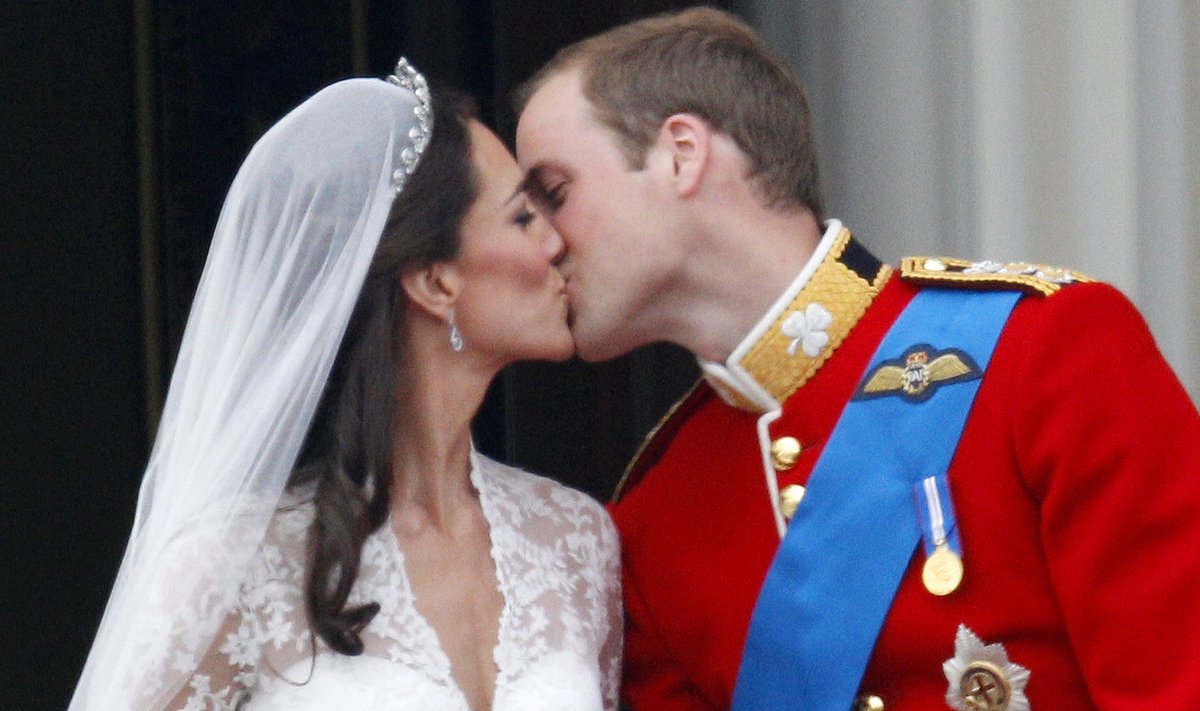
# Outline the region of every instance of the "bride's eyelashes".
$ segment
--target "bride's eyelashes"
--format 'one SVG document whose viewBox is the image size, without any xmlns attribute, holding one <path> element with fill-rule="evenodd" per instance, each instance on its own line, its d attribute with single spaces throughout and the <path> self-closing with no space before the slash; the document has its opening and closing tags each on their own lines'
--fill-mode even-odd
<svg viewBox="0 0 1200 711">
<path fill-rule="evenodd" d="M 527 204 L 518 209 L 512 220 L 513 223 L 523 229 L 527 228 L 536 220 L 537 214 Z"/>
</svg>

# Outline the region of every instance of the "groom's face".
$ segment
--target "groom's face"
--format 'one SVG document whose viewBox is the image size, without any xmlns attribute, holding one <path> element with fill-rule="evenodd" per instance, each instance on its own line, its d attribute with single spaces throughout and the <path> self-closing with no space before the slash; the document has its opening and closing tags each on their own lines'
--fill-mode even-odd
<svg viewBox="0 0 1200 711">
<path fill-rule="evenodd" d="M 569 70 L 551 77 L 531 97 L 520 117 L 516 139 L 518 162 L 526 172 L 532 195 L 540 196 L 539 206 L 566 243 L 561 268 L 571 306 L 571 328 L 581 358 L 592 361 L 610 358 L 662 337 L 646 326 L 665 279 L 677 269 L 663 240 L 666 216 L 661 181 L 656 182 L 653 169 L 631 169 L 611 130 L 598 122 L 580 88 L 577 72 Z"/>
</svg>

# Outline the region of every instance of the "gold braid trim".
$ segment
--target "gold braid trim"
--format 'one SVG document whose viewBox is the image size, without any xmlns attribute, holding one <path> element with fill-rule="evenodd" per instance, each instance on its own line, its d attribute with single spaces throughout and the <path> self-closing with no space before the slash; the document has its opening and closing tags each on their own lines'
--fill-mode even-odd
<svg viewBox="0 0 1200 711">
<path fill-rule="evenodd" d="M 893 272 L 890 266 L 882 263 L 870 283 L 840 261 L 851 239 L 849 230 L 843 229 L 814 273 L 795 298 L 780 313 L 767 331 L 738 363 L 779 402 L 783 402 L 809 379 L 839 346 L 857 323 Z M 610 501 L 617 503 L 661 457 L 679 428 L 696 408 L 706 401 L 704 395 L 711 391 L 698 387 L 706 381 L 702 378 L 667 412 L 645 438 L 620 479 Z M 794 349 L 794 355 L 788 352 L 794 338 L 781 332 L 782 326 L 795 311 L 803 313 L 810 303 L 818 303 L 832 315 L 832 322 L 825 332 L 830 338 L 817 357 L 808 357 L 801 348 Z M 760 408 L 713 379 L 708 385 L 735 403 L 744 403 L 746 411 L 757 412 Z"/>
<path fill-rule="evenodd" d="M 893 271 L 889 265 L 883 264 L 870 283 L 839 260 L 851 238 L 849 230 L 843 229 L 827 255 L 808 282 L 742 360 L 738 363 L 781 404 L 811 378 L 826 360 L 834 353 L 863 315 Z M 814 358 L 807 355 L 802 348 L 796 347 L 789 353 L 794 338 L 782 332 L 783 325 L 794 312 L 803 313 L 814 302 L 833 315 L 832 323 L 825 332 L 830 340 Z"/>
</svg>

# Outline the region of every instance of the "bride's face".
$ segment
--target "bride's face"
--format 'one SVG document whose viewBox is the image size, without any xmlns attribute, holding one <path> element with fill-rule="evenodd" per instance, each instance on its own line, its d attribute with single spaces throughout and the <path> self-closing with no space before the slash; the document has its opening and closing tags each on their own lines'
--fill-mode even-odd
<svg viewBox="0 0 1200 711">
<path fill-rule="evenodd" d="M 479 186 L 478 196 L 463 219 L 460 251 L 454 262 L 462 277 L 462 288 L 455 303 L 455 316 L 468 349 L 497 357 L 501 364 L 521 360 L 563 360 L 574 353 L 574 344 L 567 326 L 567 303 L 563 279 L 554 265 L 563 250 L 562 240 L 543 216 L 537 213 L 522 188 L 523 175 L 509 151 L 490 130 L 475 120 L 469 123 L 474 166 Z"/>
</svg>

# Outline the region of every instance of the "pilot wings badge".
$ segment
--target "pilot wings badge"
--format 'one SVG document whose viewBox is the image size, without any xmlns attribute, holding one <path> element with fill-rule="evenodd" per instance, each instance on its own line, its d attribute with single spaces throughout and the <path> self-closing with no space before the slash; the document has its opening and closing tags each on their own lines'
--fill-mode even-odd
<svg viewBox="0 0 1200 711">
<path fill-rule="evenodd" d="M 982 371 L 971 357 L 964 351 L 953 348 L 939 351 L 927 344 L 918 344 L 909 348 L 898 358 L 881 361 L 864 379 L 852 399 L 861 400 L 897 395 L 911 402 L 922 402 L 930 398 L 940 386 L 977 379 L 982 376 Z"/>
</svg>

